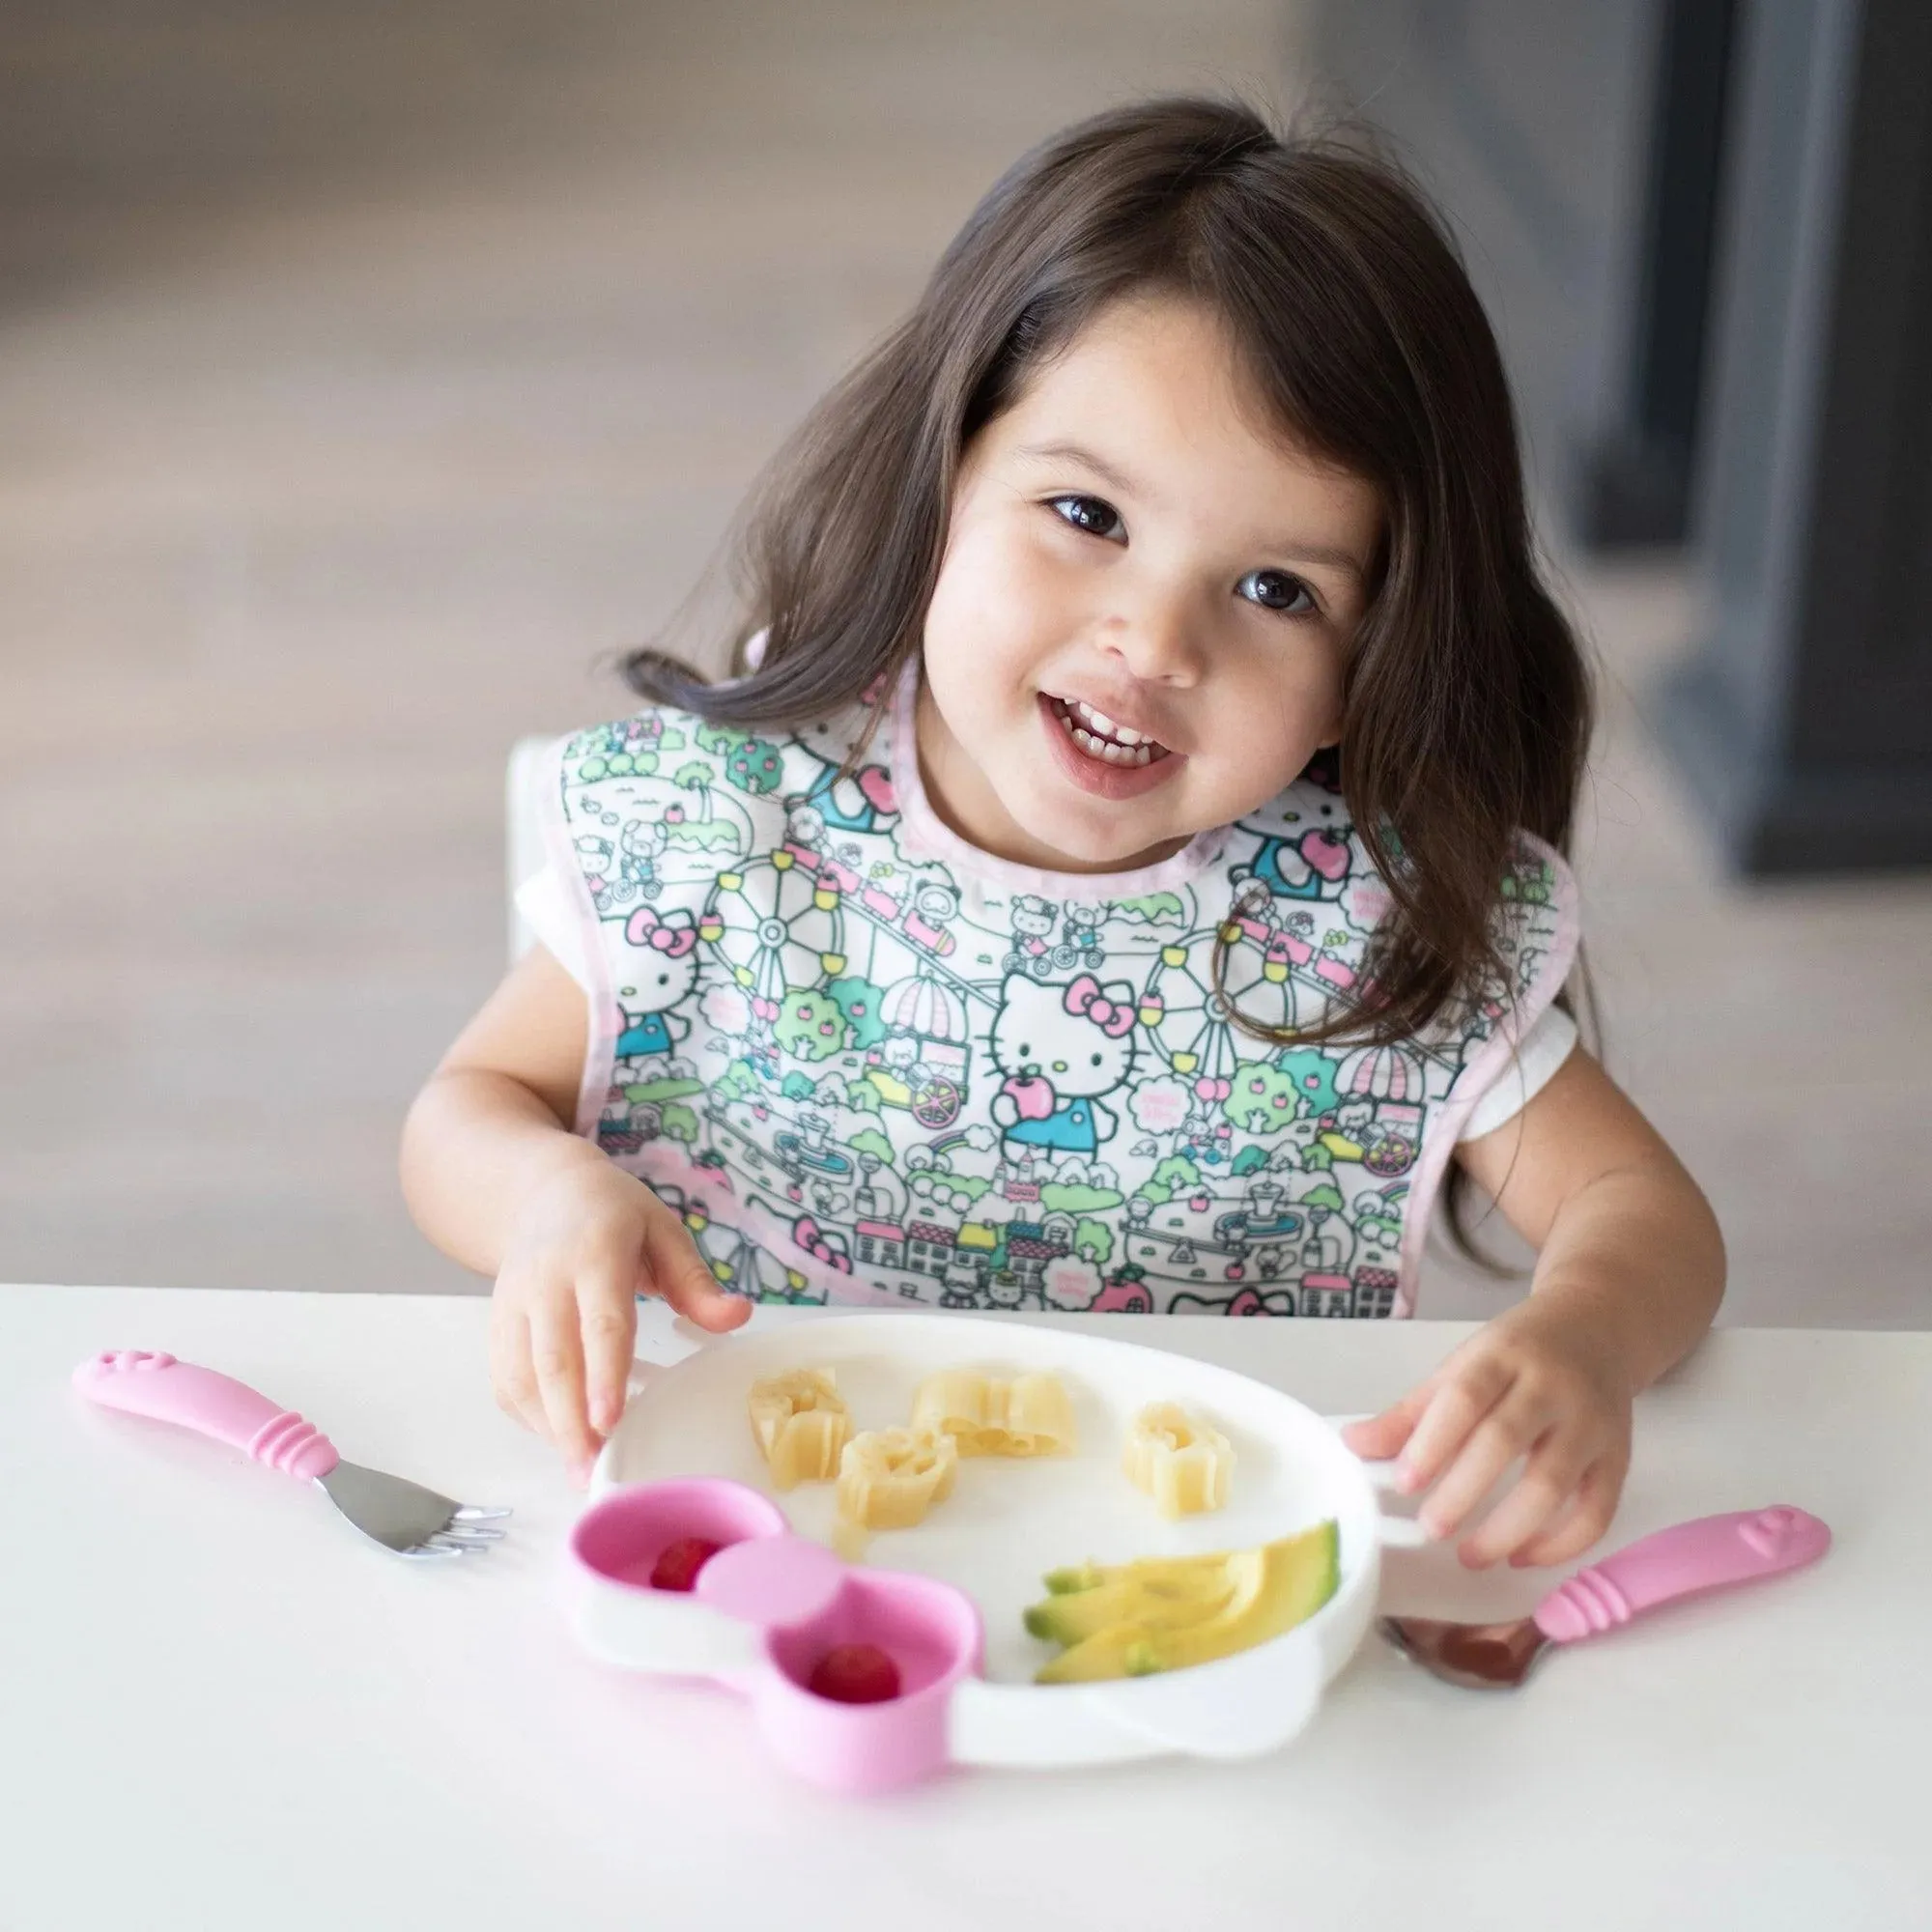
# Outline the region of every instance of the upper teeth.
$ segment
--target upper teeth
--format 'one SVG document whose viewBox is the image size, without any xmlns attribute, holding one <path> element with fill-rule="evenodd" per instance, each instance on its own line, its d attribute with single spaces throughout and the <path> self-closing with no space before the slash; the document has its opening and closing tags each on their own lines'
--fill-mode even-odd
<svg viewBox="0 0 1932 1932">
<path fill-rule="evenodd" d="M 1094 732 L 1114 738 L 1118 743 L 1130 747 L 1136 746 L 1143 742 L 1143 734 L 1131 728 L 1118 724 L 1083 701 L 1075 701 L 1072 707 Z"/>
<path fill-rule="evenodd" d="M 1139 767 L 1149 764 L 1154 756 L 1166 754 L 1148 735 L 1119 724 L 1081 700 L 1058 699 L 1061 720 L 1075 745 L 1090 756 L 1115 765 Z"/>
</svg>

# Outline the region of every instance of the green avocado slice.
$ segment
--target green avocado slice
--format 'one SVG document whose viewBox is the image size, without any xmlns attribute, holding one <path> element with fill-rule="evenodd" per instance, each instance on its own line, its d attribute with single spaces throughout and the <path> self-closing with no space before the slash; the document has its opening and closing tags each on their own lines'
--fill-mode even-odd
<svg viewBox="0 0 1932 1932">
<path fill-rule="evenodd" d="M 1330 1520 L 1310 1530 L 1224 1558 L 1230 1588 L 1224 1601 L 1206 1615 L 1179 1618 L 1145 1615 L 1148 1599 L 1119 1621 L 1105 1624 L 1078 1640 L 1037 1673 L 1037 1684 L 1094 1682 L 1180 1668 L 1229 1656 L 1286 1633 L 1315 1613 L 1331 1598 L 1339 1584 L 1339 1537 L 1336 1523 Z M 1049 1604 L 1076 1605 L 1088 1591 L 1047 1600 Z M 1164 1606 L 1171 1611 L 1179 1600 L 1170 1597 Z"/>
<path fill-rule="evenodd" d="M 1225 1605 L 1236 1586 L 1226 1556 L 1209 1565 L 1179 1565 L 1132 1576 L 1119 1576 L 1089 1588 L 1050 1596 L 1023 1612 L 1025 1626 L 1032 1635 L 1065 1646 L 1076 1645 L 1112 1625 L 1129 1622 L 1164 1626 L 1211 1616 Z"/>
<path fill-rule="evenodd" d="M 1057 1595 L 1086 1591 L 1121 1581 L 1143 1577 L 1163 1577 L 1179 1573 L 1221 1572 L 1232 1552 L 1226 1550 L 1180 1557 L 1139 1558 L 1122 1565 L 1104 1566 L 1093 1561 L 1048 1573 L 1042 1579 L 1047 1592 Z"/>
</svg>

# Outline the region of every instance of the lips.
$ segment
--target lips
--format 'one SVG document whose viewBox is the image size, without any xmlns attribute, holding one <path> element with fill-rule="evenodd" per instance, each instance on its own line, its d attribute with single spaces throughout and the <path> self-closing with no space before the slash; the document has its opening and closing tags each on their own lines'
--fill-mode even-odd
<svg viewBox="0 0 1932 1932">
<path fill-rule="evenodd" d="M 1087 729 L 1086 712 L 1075 712 L 1074 701 L 1038 692 L 1036 700 L 1052 763 L 1076 789 L 1097 799 L 1118 803 L 1139 798 L 1170 781 L 1187 762 L 1187 756 L 1140 734 L 1143 742 L 1128 748 L 1111 734 L 1096 734 Z M 1088 749 L 1092 746 L 1118 748 L 1113 751 Z"/>
</svg>

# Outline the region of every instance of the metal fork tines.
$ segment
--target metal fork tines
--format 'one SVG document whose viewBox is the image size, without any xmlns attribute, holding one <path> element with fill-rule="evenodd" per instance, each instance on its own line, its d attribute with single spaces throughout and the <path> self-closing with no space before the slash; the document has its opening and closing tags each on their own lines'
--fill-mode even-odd
<svg viewBox="0 0 1932 1932">
<path fill-rule="evenodd" d="M 394 1552 L 409 1557 L 458 1557 L 476 1551 L 486 1551 L 506 1533 L 486 1525 L 513 1514 L 509 1509 L 465 1505 L 411 1481 L 340 1460 L 326 1473 L 313 1479 L 346 1519 L 362 1532 Z"/>
</svg>

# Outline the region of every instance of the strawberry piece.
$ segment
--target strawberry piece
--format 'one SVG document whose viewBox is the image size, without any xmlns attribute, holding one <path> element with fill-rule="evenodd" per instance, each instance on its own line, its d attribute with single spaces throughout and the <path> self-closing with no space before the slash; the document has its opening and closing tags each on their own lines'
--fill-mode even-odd
<svg viewBox="0 0 1932 1932">
<path fill-rule="evenodd" d="M 867 1704 L 894 1699 L 900 1693 L 900 1675 L 892 1658 L 877 1646 L 867 1643 L 836 1645 L 826 1652 L 813 1668 L 807 1687 L 813 1693 L 832 1701 L 852 1704 Z"/>
<path fill-rule="evenodd" d="M 657 1559 L 649 1578 L 652 1587 L 663 1590 L 688 1592 L 693 1589 L 698 1573 L 704 1565 L 723 1546 L 716 1542 L 697 1537 L 683 1537 L 668 1545 Z"/>
</svg>

